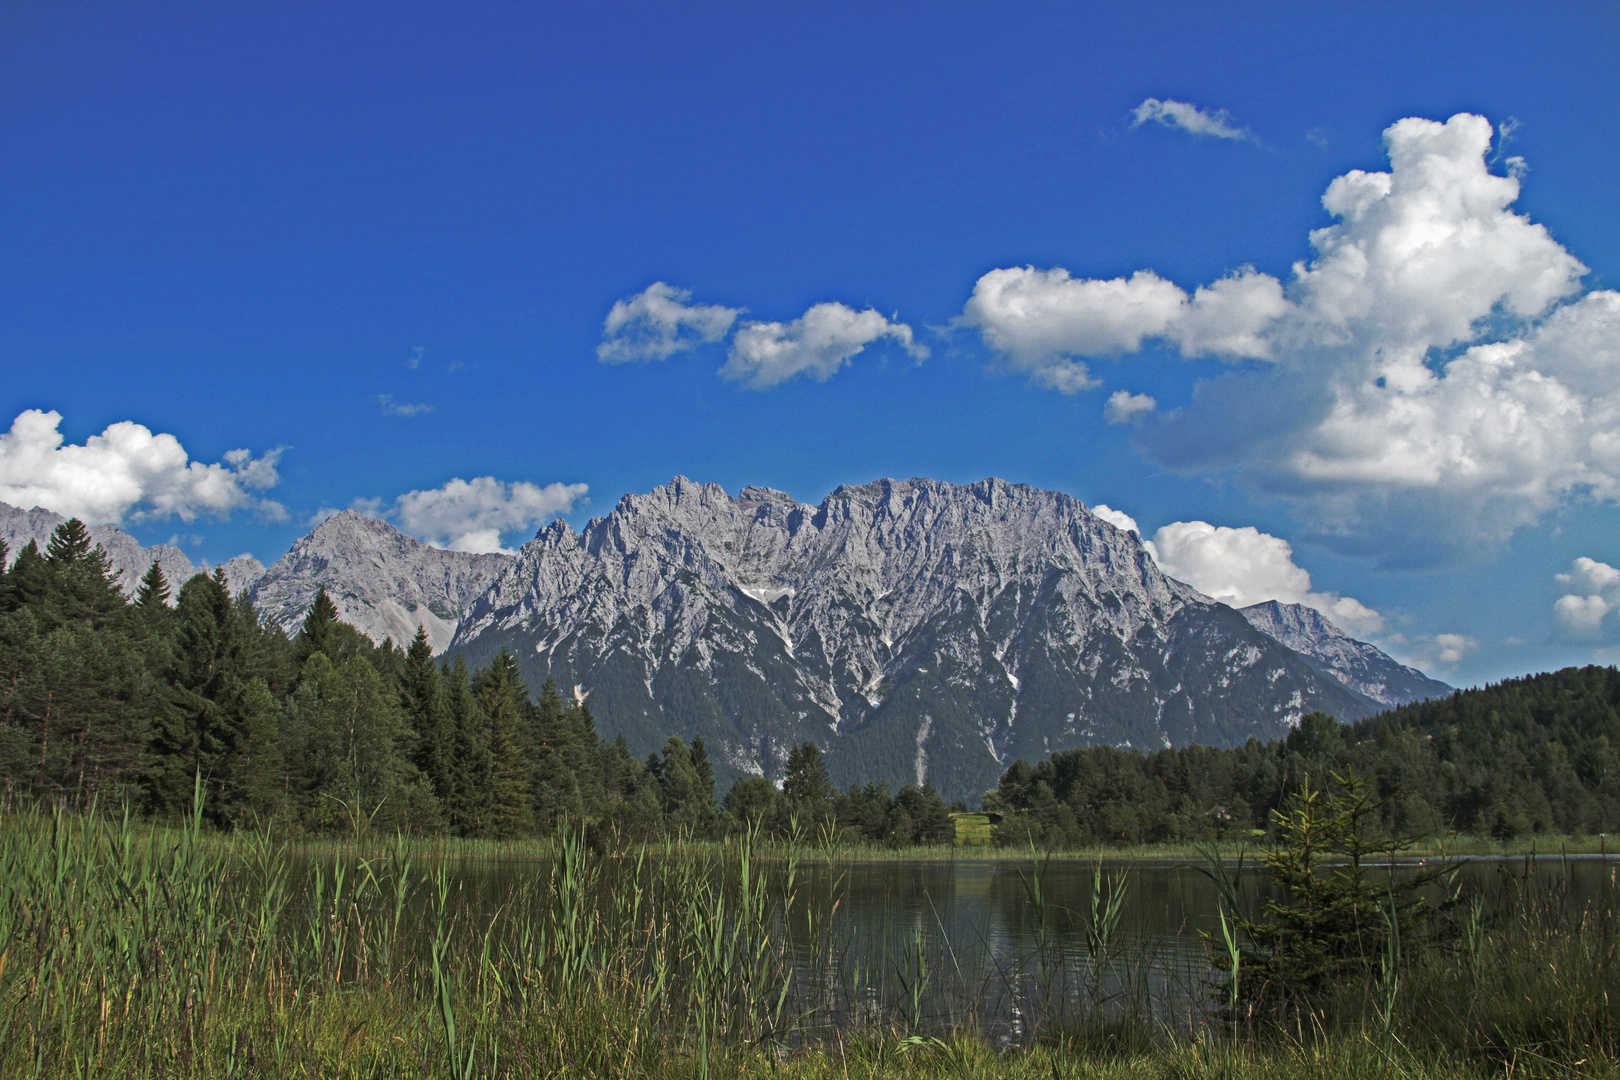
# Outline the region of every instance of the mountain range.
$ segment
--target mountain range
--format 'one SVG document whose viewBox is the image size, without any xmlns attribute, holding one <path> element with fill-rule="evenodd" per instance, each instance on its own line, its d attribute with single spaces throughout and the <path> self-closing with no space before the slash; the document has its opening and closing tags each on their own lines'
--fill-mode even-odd
<svg viewBox="0 0 1620 1080">
<path fill-rule="evenodd" d="M 262 615 L 294 632 L 319 587 L 327 590 L 342 617 L 374 638 L 404 642 L 422 624 L 437 652 L 458 651 L 476 666 L 506 648 L 534 687 L 548 677 L 589 704 L 604 735 L 622 733 L 638 755 L 656 749 L 669 734 L 705 738 L 722 792 L 739 775 L 780 776 L 789 749 L 808 738 L 822 747 L 835 782 L 932 782 L 947 799 L 978 797 L 1012 760 L 1095 743 L 1150 750 L 1192 742 L 1223 746 L 1281 735 L 1306 712 L 1320 710 L 1350 721 L 1402 702 L 1449 693 L 1451 688 L 1344 634 L 1311 608 L 1271 602 L 1236 611 L 1163 574 L 1135 534 L 1112 526 L 1071 496 L 992 479 L 968 486 L 918 479 L 840 487 L 814 506 L 768 488 L 746 487 L 738 495 L 679 477 L 647 494 L 632 494 L 578 532 L 555 520 L 515 555 L 455 553 L 422 544 L 386 523 L 347 510 L 319 524 L 268 570 L 234 559 L 226 567 L 234 588 L 246 588 Z M 131 585 L 155 558 L 177 582 L 192 564 L 167 544 L 147 550 L 114 526 L 92 530 Z M 59 517 L 0 506 L 0 537 L 47 536 Z"/>
</svg>

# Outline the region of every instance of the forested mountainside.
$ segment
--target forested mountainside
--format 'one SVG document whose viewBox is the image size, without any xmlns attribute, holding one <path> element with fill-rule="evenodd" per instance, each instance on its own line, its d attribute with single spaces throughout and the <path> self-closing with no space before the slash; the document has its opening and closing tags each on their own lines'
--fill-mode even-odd
<svg viewBox="0 0 1620 1080">
<path fill-rule="evenodd" d="M 1244 838 L 1269 825 L 1271 812 L 1308 777 L 1318 789 L 1351 770 L 1376 784 L 1384 825 L 1393 832 L 1457 832 L 1501 838 L 1543 833 L 1590 834 L 1620 830 L 1620 670 L 1595 666 L 1538 674 L 1393 709 L 1344 726 L 1321 714 L 1309 716 L 1284 739 L 1227 749 L 1182 746 L 1141 755 L 1106 747 L 1065 751 L 1036 763 L 1014 762 L 984 805 L 1009 813 L 1002 835 L 1052 844 L 1131 843 L 1198 838 Z"/>
<path fill-rule="evenodd" d="M 230 595 L 222 571 L 189 579 L 173 597 L 161 563 L 150 566 L 131 599 L 119 589 L 107 557 L 76 520 L 59 525 L 43 553 L 29 541 L 0 578 L 0 798 L 84 805 L 123 803 L 163 818 L 188 806 L 195 777 L 205 782 L 209 818 L 220 827 L 276 821 L 297 829 L 347 831 L 361 823 L 482 837 L 524 836 L 579 819 L 621 837 L 670 831 L 712 836 L 752 819 L 784 832 L 838 826 L 855 839 L 901 844 L 949 838 L 945 799 L 932 784 L 850 783 L 838 794 L 817 746 L 808 740 L 788 749 L 780 786 L 760 777 L 740 777 L 716 805 L 717 770 L 703 739 L 666 736 L 655 752 L 638 757 L 623 736 L 602 739 L 589 700 L 548 681 L 532 694 L 516 661 L 504 651 L 474 670 L 460 656 L 436 664 L 424 630 L 405 648 L 377 644 L 341 619 L 323 591 L 293 636 L 256 612 L 246 594 Z M 1049 843 L 1144 841 L 1246 835 L 1299 783 L 1352 769 L 1378 783 L 1392 830 L 1446 829 L 1507 837 L 1527 832 L 1613 830 L 1620 820 L 1620 675 L 1613 668 L 1586 668 L 1530 677 L 1396 709 L 1347 726 L 1313 713 L 1283 739 L 1223 750 L 1194 746 L 1143 753 L 1107 747 L 1071 750 L 1006 769 L 985 805 L 1007 813 L 1003 836 Z"/>
<path fill-rule="evenodd" d="M 535 698 L 507 653 L 473 671 L 459 658 L 436 665 L 424 630 L 405 648 L 380 644 L 339 620 L 335 603 L 321 591 L 294 636 L 256 612 L 245 592 L 231 596 L 223 571 L 192 577 L 173 598 L 161 564 L 153 562 L 129 599 L 119 589 L 108 559 L 77 520 L 59 525 L 43 552 L 30 540 L 0 578 L 0 807 L 33 800 L 79 807 L 126 804 L 140 813 L 173 819 L 190 806 L 195 780 L 202 779 L 209 821 L 222 828 L 278 822 L 283 829 L 347 832 L 364 825 L 500 839 L 550 831 L 564 821 L 588 821 L 605 836 L 717 835 L 746 818 L 820 823 L 841 806 L 859 836 L 898 843 L 948 839 L 947 809 L 933 788 L 866 789 L 835 798 L 815 745 L 795 747 L 783 793 L 765 781 L 744 782 L 724 810 L 715 804 L 713 771 L 702 739 L 669 738 L 643 761 L 630 753 L 623 739 L 601 740 L 588 706 L 545 684 Z"/>
<path fill-rule="evenodd" d="M 656 747 L 670 731 L 704 737 L 723 781 L 748 774 L 780 778 L 789 750 L 808 739 L 822 745 L 839 785 L 883 779 L 931 782 L 949 798 L 976 799 L 1014 758 L 1096 743 L 1151 748 L 1190 743 L 1229 745 L 1281 735 L 1306 712 L 1320 709 L 1351 719 L 1375 712 L 1378 704 L 1254 626 L 1239 613 L 1164 575 L 1134 533 L 1117 529 L 1070 496 L 995 479 L 963 486 L 919 479 L 840 487 L 814 507 L 767 488 L 747 487 L 734 499 L 718 486 L 678 478 L 646 495 L 629 495 L 578 533 L 557 520 L 529 543 L 466 613 L 451 648 L 481 664 L 505 649 L 534 685 L 548 678 L 587 694 L 600 724 L 639 751 Z"/>
<path fill-rule="evenodd" d="M 1238 613 L 1163 575 L 1135 534 L 1117 529 L 1070 496 L 992 480 L 967 486 L 912 479 L 841 488 L 815 507 L 759 487 L 738 495 L 679 479 L 646 495 L 632 495 L 578 533 L 555 521 L 516 555 L 453 552 L 425 545 L 388 524 L 350 510 L 324 520 L 267 570 L 250 560 L 231 560 L 222 581 L 232 597 L 243 587 L 258 616 L 295 635 L 319 592 L 375 646 L 409 641 L 420 626 L 434 656 L 451 644 L 476 668 L 506 650 L 531 688 L 550 680 L 588 701 L 605 736 L 621 736 L 637 758 L 662 750 L 669 735 L 706 741 L 720 787 L 750 774 L 781 782 L 790 750 L 810 740 L 823 748 L 835 783 L 933 784 L 948 799 L 972 800 L 993 784 L 1009 760 L 1083 746 L 1231 745 L 1280 735 L 1312 709 L 1351 719 L 1446 687 L 1343 634 L 1312 610 L 1270 603 Z M 172 547 L 144 549 L 120 529 L 91 527 L 118 550 L 111 564 L 126 595 L 149 565 L 190 574 L 191 563 Z M 34 544 L 56 514 L 0 512 L 0 523 Z"/>
</svg>

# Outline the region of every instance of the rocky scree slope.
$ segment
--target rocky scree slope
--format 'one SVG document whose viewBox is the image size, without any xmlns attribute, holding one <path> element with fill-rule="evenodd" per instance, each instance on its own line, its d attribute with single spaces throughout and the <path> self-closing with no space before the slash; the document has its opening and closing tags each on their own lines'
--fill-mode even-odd
<svg viewBox="0 0 1620 1080">
<path fill-rule="evenodd" d="M 1373 645 L 1353 639 L 1312 608 L 1296 604 L 1284 604 L 1274 600 L 1240 609 L 1252 625 L 1299 653 L 1346 686 L 1381 705 L 1391 707 L 1453 693 L 1453 688 L 1393 659 Z"/>
<path fill-rule="evenodd" d="M 655 748 L 669 733 L 705 737 L 722 789 L 738 774 L 780 775 L 789 747 L 808 738 L 824 747 L 835 782 L 929 779 L 949 798 L 976 799 L 1011 760 L 1094 743 L 1150 749 L 1191 742 L 1223 746 L 1281 734 L 1305 712 L 1321 709 L 1348 721 L 1371 713 L 1375 704 L 1226 607 L 1163 575 L 1134 534 L 1116 529 L 1069 496 L 993 479 L 967 486 L 920 479 L 840 487 L 815 507 L 768 488 L 748 487 L 733 499 L 721 487 L 678 478 L 646 495 L 629 495 L 578 534 L 558 520 L 540 532 L 468 610 L 450 646 L 477 664 L 506 647 L 535 687 L 548 676 L 589 700 L 603 734 L 623 732 L 637 754 Z"/>
</svg>

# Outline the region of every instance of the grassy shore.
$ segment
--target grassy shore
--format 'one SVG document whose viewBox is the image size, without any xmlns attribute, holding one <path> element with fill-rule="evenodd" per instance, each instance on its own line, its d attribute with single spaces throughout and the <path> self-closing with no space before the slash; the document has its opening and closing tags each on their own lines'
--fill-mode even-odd
<svg viewBox="0 0 1620 1080">
<path fill-rule="evenodd" d="M 1426 951 L 1413 946 L 1315 1010 L 1284 1023 L 1228 1023 L 1214 998 L 1174 1018 L 1154 1009 L 1146 959 L 1113 949 L 1100 931 L 1086 962 L 1039 944 L 1010 976 L 1012 1016 L 927 1013 L 921 988 L 952 980 L 954 958 L 915 951 L 873 966 L 840 917 L 841 894 L 803 873 L 806 851 L 743 838 L 729 846 L 691 845 L 602 854 L 580 840 L 498 847 L 404 840 L 292 849 L 267 836 L 208 837 L 199 826 L 157 831 L 114 818 L 19 815 L 0 826 L 0 1077 L 771 1077 L 1620 1076 L 1620 911 L 1613 898 L 1580 905 L 1541 876 L 1504 874 L 1492 892 L 1461 898 L 1459 934 Z M 547 876 L 523 883 L 495 912 L 471 902 L 453 872 L 456 859 L 548 856 Z M 1040 879 L 1031 879 L 1030 909 L 1041 918 Z"/>
<path fill-rule="evenodd" d="M 950 862 L 967 861 L 1028 862 L 1033 854 L 1028 846 L 991 844 L 988 823 L 972 822 L 963 830 L 972 842 L 895 847 L 847 841 L 794 843 L 771 837 L 755 837 L 752 848 L 762 857 L 843 862 L 926 861 Z M 1423 839 L 1405 853 L 1409 858 L 1462 858 L 1557 857 L 1561 855 L 1620 855 L 1620 838 L 1591 834 L 1543 834 L 1502 841 L 1465 834 L 1451 834 Z M 473 839 L 442 835 L 407 836 L 404 841 L 418 860 L 461 862 L 541 860 L 555 859 L 559 850 L 556 836 L 503 840 Z M 1135 845 L 1100 845 L 1039 850 L 1038 855 L 1056 860 L 1161 863 L 1196 863 L 1202 858 L 1199 845 L 1192 843 L 1155 843 Z M 362 835 L 301 835 L 282 841 L 288 854 L 302 858 L 375 858 L 393 853 L 399 838 L 370 831 Z M 638 857 L 644 854 L 719 857 L 736 848 L 743 838 L 740 833 L 724 840 L 675 836 L 646 841 L 619 841 L 604 837 L 597 845 L 597 853 L 614 858 Z M 240 833 L 203 833 L 200 843 L 228 854 L 241 848 L 252 834 Z M 174 842 L 182 829 L 136 821 L 130 827 L 142 841 Z M 1255 836 L 1245 845 L 1251 853 L 1266 845 L 1265 836 Z M 1228 849 L 1238 851 L 1236 843 L 1226 841 Z"/>
</svg>

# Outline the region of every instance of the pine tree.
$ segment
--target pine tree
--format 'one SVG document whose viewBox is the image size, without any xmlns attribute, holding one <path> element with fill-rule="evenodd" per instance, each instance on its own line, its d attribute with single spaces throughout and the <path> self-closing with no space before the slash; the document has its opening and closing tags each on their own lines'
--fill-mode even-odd
<svg viewBox="0 0 1620 1080">
<path fill-rule="evenodd" d="M 35 542 L 31 538 L 20 550 L 6 575 L 7 593 L 5 597 L 6 610 L 31 609 L 42 624 L 54 623 L 45 610 L 49 598 L 53 592 L 52 574 Z"/>
<path fill-rule="evenodd" d="M 529 725 L 527 693 L 513 658 L 503 649 L 474 678 L 473 689 L 486 722 L 486 744 L 490 758 L 488 835 L 500 839 L 524 835 L 532 830 L 530 775 L 528 759 L 524 746 L 525 732 Z"/>
<path fill-rule="evenodd" d="M 808 740 L 790 749 L 783 780 L 782 793 L 785 812 L 796 817 L 801 825 L 814 828 L 831 816 L 836 791 L 831 782 L 822 753 L 816 744 Z"/>
<path fill-rule="evenodd" d="M 99 626 L 125 605 L 110 566 L 110 561 L 104 550 L 93 542 L 85 526 L 75 517 L 56 527 L 48 544 L 44 562 L 51 573 L 54 597 L 50 603 L 55 620 Z"/>
<path fill-rule="evenodd" d="M 266 713 L 265 701 L 275 701 L 275 666 L 266 649 L 267 639 L 250 606 L 231 599 L 221 575 L 196 575 L 182 587 L 175 608 L 174 662 L 168 679 L 173 702 L 154 733 L 153 746 L 159 758 L 149 789 L 154 807 L 164 813 L 182 813 L 189 803 L 193 777 L 200 774 L 208 788 L 210 818 L 223 827 L 257 812 L 247 793 L 275 786 L 281 775 L 278 711 Z M 263 695 L 249 686 L 256 680 L 265 684 Z"/>
<path fill-rule="evenodd" d="M 138 585 L 133 604 L 144 611 L 154 612 L 167 607 L 171 594 L 170 585 L 159 563 L 155 559 Z"/>
<path fill-rule="evenodd" d="M 337 608 L 322 585 L 318 590 L 294 643 L 294 656 L 300 666 L 315 652 L 324 652 L 331 658 L 335 651 L 332 640 L 339 622 Z"/>
<path fill-rule="evenodd" d="M 436 799 L 447 806 L 453 793 L 453 733 L 449 711 L 441 691 L 441 676 L 432 659 L 432 652 L 424 628 L 419 626 L 406 656 L 399 680 L 401 705 L 407 724 L 415 734 L 414 763 L 429 783 Z"/>
<path fill-rule="evenodd" d="M 451 775 L 452 791 L 447 812 L 452 827 L 460 836 L 481 837 L 488 833 L 490 817 L 490 781 L 492 765 L 487 736 L 488 723 L 471 688 L 469 674 L 463 657 L 459 655 L 441 673 L 443 695 L 452 731 Z"/>
<path fill-rule="evenodd" d="M 579 761 L 583 755 L 570 717 L 554 680 L 547 677 L 533 712 L 532 730 L 528 740 L 534 820 L 541 828 L 550 830 L 559 820 L 576 819 L 582 815 L 579 769 Z"/>
<path fill-rule="evenodd" d="M 694 762 L 691 748 L 678 736 L 671 736 L 667 742 L 657 770 L 663 794 L 663 804 L 666 827 L 675 831 L 701 835 L 710 835 L 718 822 L 712 791 L 712 775 L 705 786 L 703 777 Z"/>
<path fill-rule="evenodd" d="M 705 742 L 701 736 L 694 736 L 690 749 L 690 758 L 696 780 L 696 790 L 698 797 L 712 808 L 714 804 L 714 776 L 712 764 L 707 753 Z"/>
</svg>

